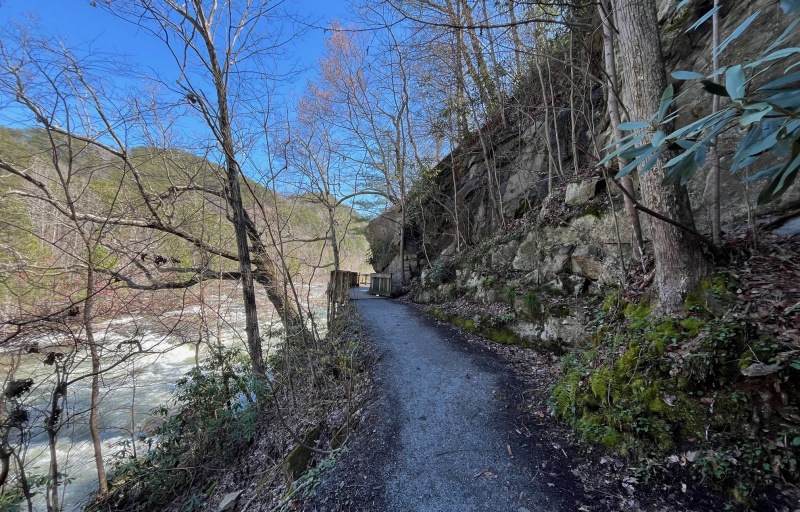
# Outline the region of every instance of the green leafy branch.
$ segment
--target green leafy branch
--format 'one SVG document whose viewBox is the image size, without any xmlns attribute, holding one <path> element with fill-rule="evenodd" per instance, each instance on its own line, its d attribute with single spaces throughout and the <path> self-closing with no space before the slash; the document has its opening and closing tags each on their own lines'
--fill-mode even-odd
<svg viewBox="0 0 800 512">
<path fill-rule="evenodd" d="M 730 170 L 731 175 L 754 164 L 767 154 L 777 158 L 780 162 L 743 179 L 743 182 L 767 180 L 758 197 L 758 204 L 770 203 L 782 195 L 794 182 L 800 169 L 800 74 L 799 47 L 781 47 L 800 22 L 796 17 L 779 36 L 752 62 L 723 67 L 709 76 L 691 71 L 675 71 L 671 76 L 678 80 L 696 80 L 707 93 L 730 99 L 727 106 L 674 131 L 669 128 L 682 108 L 671 109 L 677 98 L 671 84 L 664 90 L 658 110 L 648 122 L 638 121 L 624 123 L 619 127 L 630 134 L 604 148 L 611 151 L 600 163 L 601 165 L 617 157 L 631 161 L 615 175 L 619 179 L 638 169 L 641 174 L 650 170 L 663 155 L 675 155 L 664 165 L 667 171 L 662 184 L 688 183 L 705 163 L 708 149 L 719 134 L 737 125 L 747 127 L 747 132 L 738 145 Z M 738 26 L 713 52 L 720 54 L 752 24 L 761 13 L 759 9 Z M 787 63 L 781 77 L 760 85 L 754 85 L 755 79 L 767 73 L 778 63 Z M 783 0 L 780 7 L 788 14 L 800 14 L 800 0 Z M 686 31 L 694 30 L 714 13 L 709 11 Z M 724 86 L 714 80 L 723 76 L 725 80 Z"/>
</svg>

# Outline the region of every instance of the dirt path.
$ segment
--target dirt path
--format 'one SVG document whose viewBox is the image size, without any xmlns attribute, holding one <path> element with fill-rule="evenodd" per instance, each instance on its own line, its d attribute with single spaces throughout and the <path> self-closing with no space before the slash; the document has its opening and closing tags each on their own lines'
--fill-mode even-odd
<svg viewBox="0 0 800 512">
<path fill-rule="evenodd" d="M 494 354 L 477 350 L 462 340 L 458 332 L 421 315 L 419 311 L 389 300 L 370 298 L 361 291 L 356 302 L 379 354 L 375 376 L 375 394 L 349 452 L 343 455 L 334 469 L 325 473 L 313 503 L 307 504 L 310 510 L 437 511 L 547 511 L 576 510 L 581 503 L 580 489 L 569 469 L 554 462 L 558 448 L 543 435 L 522 434 L 517 422 L 519 414 L 516 407 L 524 390 Z"/>
</svg>

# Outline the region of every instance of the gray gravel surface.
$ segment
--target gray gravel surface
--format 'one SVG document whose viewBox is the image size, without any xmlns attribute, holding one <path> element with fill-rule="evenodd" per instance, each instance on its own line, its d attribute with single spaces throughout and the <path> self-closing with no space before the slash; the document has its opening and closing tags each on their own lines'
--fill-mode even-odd
<svg viewBox="0 0 800 512">
<path fill-rule="evenodd" d="M 375 390 L 355 440 L 335 468 L 325 473 L 313 501 L 306 505 L 309 510 L 468 511 L 546 511 L 577 510 L 580 502 L 580 487 L 565 465 L 555 463 L 557 451 L 547 436 L 522 435 L 516 424 L 517 399 L 524 390 L 493 353 L 479 353 L 462 339 L 458 331 L 424 316 L 417 310 L 389 300 L 369 298 L 361 292 L 357 304 L 376 349 L 378 360 L 374 378 Z"/>
</svg>

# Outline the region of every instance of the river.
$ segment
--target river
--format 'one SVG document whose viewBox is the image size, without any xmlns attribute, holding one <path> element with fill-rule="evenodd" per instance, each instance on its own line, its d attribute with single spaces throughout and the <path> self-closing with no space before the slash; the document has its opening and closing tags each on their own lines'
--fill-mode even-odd
<svg viewBox="0 0 800 512">
<path fill-rule="evenodd" d="M 103 347 L 130 347 L 127 353 L 134 353 L 127 361 L 102 374 L 99 424 L 107 470 L 115 454 L 124 449 L 130 451 L 134 442 L 139 456 L 148 448 L 138 437 L 144 434 L 158 421 L 151 413 L 152 408 L 161 406 L 172 407 L 171 397 L 177 381 L 196 364 L 196 355 L 202 360 L 206 349 L 197 345 L 203 323 L 198 320 L 205 317 L 206 341 L 244 349 L 244 313 L 236 289 L 232 287 L 227 292 L 206 298 L 206 304 L 214 305 L 205 309 L 195 305 L 150 317 L 146 315 L 120 317 L 92 324 Z M 57 450 L 59 466 L 68 483 L 61 488 L 61 502 L 65 511 L 76 511 L 96 491 L 97 479 L 88 420 L 91 378 L 87 377 L 69 386 L 67 394 L 67 409 L 62 415 L 64 426 L 60 432 Z M 25 355 L 15 378 L 33 378 L 35 385 L 25 401 L 30 414 L 29 423 L 32 433 L 25 457 L 25 467 L 29 481 L 47 475 L 50 458 L 43 424 L 52 387 L 54 366 L 43 364 L 43 354 Z M 78 352 L 70 363 L 72 377 L 91 374 L 91 364 L 85 352 Z M 25 341 L 43 347 L 53 346 L 63 341 L 52 335 L 43 336 Z M 44 488 L 39 488 L 34 499 L 34 510 L 46 511 Z M 261 323 L 262 334 L 278 323 L 268 319 Z M 264 346 L 265 358 L 275 349 L 276 344 L 268 341 Z M 313 296 L 322 296 L 325 287 L 315 286 L 311 289 Z M 324 313 L 317 302 L 315 317 Z M 113 358 L 103 361 L 104 368 L 113 363 Z"/>
</svg>

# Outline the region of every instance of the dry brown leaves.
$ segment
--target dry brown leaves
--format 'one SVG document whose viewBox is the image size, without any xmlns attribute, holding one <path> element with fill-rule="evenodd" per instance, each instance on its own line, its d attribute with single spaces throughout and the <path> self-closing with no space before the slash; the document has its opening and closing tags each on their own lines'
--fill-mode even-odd
<svg viewBox="0 0 800 512">
<path fill-rule="evenodd" d="M 788 342 L 800 349 L 800 237 L 781 237 L 767 233 L 758 243 L 758 249 L 749 254 L 744 252 L 740 253 L 740 258 L 731 265 L 730 275 L 740 283 L 740 288 L 736 290 L 738 303 L 749 321 L 757 325 L 760 331 L 770 333 L 779 341 Z"/>
</svg>

